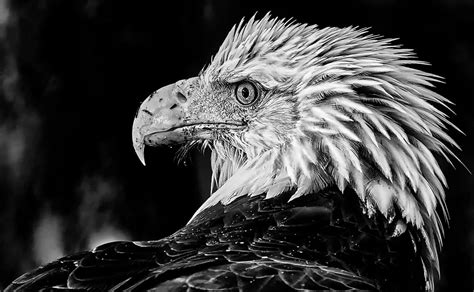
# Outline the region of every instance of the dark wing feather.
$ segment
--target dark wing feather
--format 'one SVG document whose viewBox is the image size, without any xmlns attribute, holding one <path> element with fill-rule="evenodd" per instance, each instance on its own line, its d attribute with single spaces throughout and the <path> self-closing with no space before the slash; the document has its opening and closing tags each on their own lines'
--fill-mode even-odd
<svg viewBox="0 0 474 292">
<path fill-rule="evenodd" d="M 355 289 L 374 290 L 375 286 L 367 282 L 367 280 L 349 273 L 336 269 L 310 268 L 288 264 L 277 263 L 267 260 L 259 260 L 259 261 L 236 263 L 213 267 L 190 275 L 181 277 L 166 281 L 156 287 L 163 289 L 189 291 L 186 289 L 209 290 L 242 291 L 270 291 L 321 290 L 333 289 L 344 290 Z"/>
<path fill-rule="evenodd" d="M 395 290 L 409 287 L 424 288 L 424 278 L 420 256 L 416 253 L 410 233 L 416 231 L 409 226 L 408 231 L 397 237 L 390 237 L 395 227 L 379 214 L 370 219 L 361 212 L 358 197 L 351 191 L 342 194 L 335 189 L 327 189 L 316 194 L 305 196 L 288 203 L 291 192 L 272 199 L 265 200 L 264 195 L 239 198 L 227 206 L 217 205 L 202 212 L 192 222 L 169 237 L 157 241 L 141 242 L 116 242 L 103 245 L 93 251 L 61 259 L 15 280 L 7 290 L 48 287 L 64 287 L 95 290 L 118 289 L 144 290 L 149 289 L 185 291 L 201 290 L 244 291 L 268 291 L 336 289 L 374 289 Z"/>
<path fill-rule="evenodd" d="M 76 268 L 77 262 L 81 260 L 89 252 L 83 252 L 62 258 L 56 261 L 25 274 L 14 280 L 12 284 L 7 287 L 5 291 L 13 291 L 17 290 L 26 291 L 40 291 L 43 289 L 57 286 L 58 287 L 64 287 L 70 273 Z"/>
</svg>

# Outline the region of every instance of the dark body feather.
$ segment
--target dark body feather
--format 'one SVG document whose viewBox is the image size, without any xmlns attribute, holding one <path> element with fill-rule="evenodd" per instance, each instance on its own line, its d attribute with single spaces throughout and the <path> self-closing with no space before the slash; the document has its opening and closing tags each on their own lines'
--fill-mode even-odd
<svg viewBox="0 0 474 292">
<path fill-rule="evenodd" d="M 93 251 L 66 257 L 22 276 L 14 281 L 7 291 L 22 290 L 37 291 L 43 289 L 49 291 L 66 287 L 96 291 L 113 289 L 122 290 L 129 289 L 141 291 L 151 289 L 158 291 L 281 291 L 331 289 L 403 290 L 416 287 L 420 290 L 424 289 L 423 272 L 420 257 L 414 247 L 418 240 L 411 229 L 397 237 L 391 237 L 395 224 L 389 223 L 380 213 L 370 218 L 362 213 L 357 196 L 349 190 L 343 195 L 337 189 L 327 189 L 316 194 L 302 197 L 287 203 L 292 191 L 275 198 L 265 200 L 263 195 L 252 197 L 241 197 L 226 206 L 219 204 L 203 211 L 190 223 L 172 235 L 158 241 L 140 242 L 115 242 L 102 245 Z"/>
</svg>

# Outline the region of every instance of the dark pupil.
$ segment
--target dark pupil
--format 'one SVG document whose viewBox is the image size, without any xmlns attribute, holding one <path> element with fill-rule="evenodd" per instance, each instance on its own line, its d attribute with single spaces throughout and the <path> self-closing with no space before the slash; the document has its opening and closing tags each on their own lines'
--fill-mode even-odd
<svg viewBox="0 0 474 292">
<path fill-rule="evenodd" d="M 250 93 L 248 88 L 244 87 L 242 90 L 242 95 L 244 98 L 248 98 L 249 97 L 249 93 Z"/>
</svg>

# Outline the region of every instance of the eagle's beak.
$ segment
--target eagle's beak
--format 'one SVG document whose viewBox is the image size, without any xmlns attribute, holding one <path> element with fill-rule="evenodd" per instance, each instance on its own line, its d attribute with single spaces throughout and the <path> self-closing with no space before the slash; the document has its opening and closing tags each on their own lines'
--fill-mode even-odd
<svg viewBox="0 0 474 292">
<path fill-rule="evenodd" d="M 180 127 L 184 124 L 187 101 L 186 97 L 178 91 L 176 84 L 171 84 L 161 88 L 150 95 L 140 106 L 133 122 L 132 135 L 134 149 L 141 162 L 145 165 L 144 150 L 146 145 L 152 146 L 173 144 L 186 142 L 186 136 L 184 131 Z"/>
</svg>

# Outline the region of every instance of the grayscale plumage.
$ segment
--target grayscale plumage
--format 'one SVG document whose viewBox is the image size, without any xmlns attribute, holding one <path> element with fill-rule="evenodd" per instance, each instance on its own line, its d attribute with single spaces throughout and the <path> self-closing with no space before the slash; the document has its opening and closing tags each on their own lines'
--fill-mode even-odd
<svg viewBox="0 0 474 292">
<path fill-rule="evenodd" d="M 412 51 L 401 47 L 392 40 L 369 34 L 364 28 L 321 28 L 266 16 L 259 20 L 251 19 L 232 28 L 211 62 L 195 77 L 161 88 L 148 97 L 139 108 L 133 127 L 133 141 L 136 152 L 144 164 L 144 146 L 175 144 L 183 145 L 178 155 L 184 156 L 191 147 L 198 145 L 212 150 L 212 192 L 209 198 L 196 212 L 187 225 L 169 237 L 157 241 L 109 243 L 92 251 L 61 259 L 15 280 L 9 289 L 58 287 L 84 289 L 150 289 L 185 291 L 223 289 L 230 291 L 321 289 L 433 289 L 435 276 L 439 270 L 438 251 L 442 244 L 443 226 L 448 217 L 445 196 L 446 180 L 437 160 L 456 158 L 451 149 L 459 147 L 447 133 L 449 127 L 458 130 L 448 119 L 449 101 L 432 90 L 442 78 L 418 69 L 426 63 L 416 59 Z"/>
</svg>

